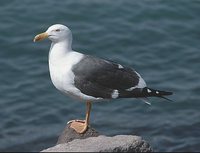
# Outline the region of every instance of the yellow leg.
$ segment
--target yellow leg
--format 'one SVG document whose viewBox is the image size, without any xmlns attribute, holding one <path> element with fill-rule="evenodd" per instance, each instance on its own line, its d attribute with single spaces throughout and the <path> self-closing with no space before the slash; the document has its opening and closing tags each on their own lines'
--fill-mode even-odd
<svg viewBox="0 0 200 153">
<path fill-rule="evenodd" d="M 90 116 L 91 106 L 91 102 L 86 102 L 86 107 L 87 105 L 86 110 L 86 116 L 85 120 L 75 120 L 71 121 L 70 129 L 71 128 L 73 128 L 76 132 L 81 134 L 86 132 L 87 128 L 88 128 Z"/>
</svg>

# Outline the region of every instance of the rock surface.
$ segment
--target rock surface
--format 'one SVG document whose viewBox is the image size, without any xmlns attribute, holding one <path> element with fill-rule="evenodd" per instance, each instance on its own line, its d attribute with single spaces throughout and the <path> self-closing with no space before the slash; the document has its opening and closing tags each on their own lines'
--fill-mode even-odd
<svg viewBox="0 0 200 153">
<path fill-rule="evenodd" d="M 104 136 L 92 137 L 84 139 L 77 139 L 67 143 L 61 144 L 55 145 L 57 146 L 41 151 L 44 152 L 152 152 L 152 150 L 149 144 L 145 141 L 140 138 L 142 137 L 127 135 L 116 135 L 118 136 L 110 137 Z"/>
<path fill-rule="evenodd" d="M 153 151 L 150 145 L 144 140 L 140 137 L 139 136 L 125 135 L 119 135 L 111 137 L 100 135 L 99 134 L 95 129 L 89 127 L 85 134 L 78 134 L 72 129 L 67 125 L 62 133 L 58 139 L 57 145 L 55 146 L 42 151 L 43 152 L 153 152 Z"/>
</svg>

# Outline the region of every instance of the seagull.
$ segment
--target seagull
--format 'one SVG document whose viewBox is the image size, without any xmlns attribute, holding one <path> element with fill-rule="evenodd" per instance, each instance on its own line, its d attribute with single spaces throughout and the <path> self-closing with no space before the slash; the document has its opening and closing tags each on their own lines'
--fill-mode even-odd
<svg viewBox="0 0 200 153">
<path fill-rule="evenodd" d="M 57 89 L 66 95 L 77 99 L 81 101 L 86 102 L 86 113 L 85 120 L 73 120 L 69 122 L 70 128 L 74 129 L 77 133 L 81 134 L 86 132 L 88 128 L 89 124 L 91 107 L 93 102 L 101 101 L 110 99 L 127 98 L 139 98 L 143 100 L 148 104 L 150 104 L 147 97 L 157 97 L 164 98 L 170 100 L 164 96 L 172 95 L 172 92 L 163 91 L 154 89 L 148 88 L 144 80 L 139 73 L 132 68 L 127 66 L 122 65 L 112 61 L 80 53 L 72 49 L 72 33 L 70 29 L 66 26 L 61 24 L 56 24 L 51 26 L 44 32 L 35 36 L 34 42 L 43 40 L 43 39 L 47 38 L 51 40 L 51 46 L 49 52 L 49 67 L 50 75 L 52 82 Z"/>
</svg>

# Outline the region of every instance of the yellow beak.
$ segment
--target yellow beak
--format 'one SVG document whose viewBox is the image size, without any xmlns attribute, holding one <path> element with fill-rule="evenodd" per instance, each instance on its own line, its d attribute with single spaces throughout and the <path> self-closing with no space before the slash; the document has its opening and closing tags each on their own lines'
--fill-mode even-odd
<svg viewBox="0 0 200 153">
<path fill-rule="evenodd" d="M 36 41 L 40 41 L 48 37 L 48 33 L 45 32 L 37 35 L 36 35 L 33 41 L 36 42 Z"/>
</svg>

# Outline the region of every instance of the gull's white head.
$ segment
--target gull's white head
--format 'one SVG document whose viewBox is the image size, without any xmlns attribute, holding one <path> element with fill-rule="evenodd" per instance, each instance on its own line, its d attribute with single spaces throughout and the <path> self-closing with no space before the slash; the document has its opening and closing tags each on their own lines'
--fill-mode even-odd
<svg viewBox="0 0 200 153">
<path fill-rule="evenodd" d="M 34 42 L 42 40 L 46 38 L 50 39 L 53 43 L 61 42 L 64 41 L 68 41 L 70 44 L 72 40 L 72 34 L 69 28 L 61 24 L 56 24 L 51 26 L 47 29 L 47 31 L 46 32 L 36 35 L 34 39 Z"/>
</svg>

